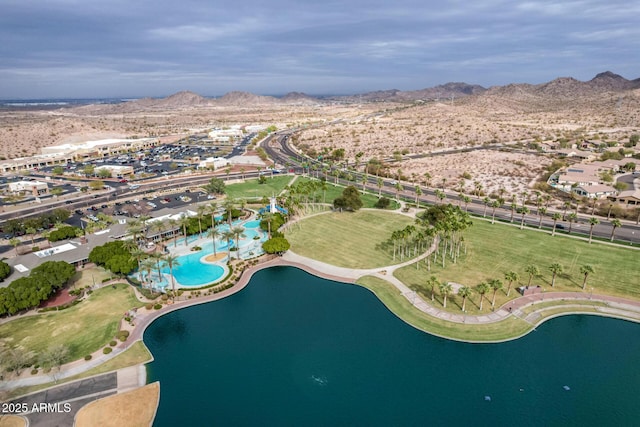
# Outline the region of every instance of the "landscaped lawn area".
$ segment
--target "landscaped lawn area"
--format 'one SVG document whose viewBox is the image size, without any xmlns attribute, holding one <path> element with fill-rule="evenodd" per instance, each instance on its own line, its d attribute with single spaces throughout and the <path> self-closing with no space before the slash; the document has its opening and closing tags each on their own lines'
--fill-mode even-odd
<svg viewBox="0 0 640 427">
<path fill-rule="evenodd" d="M 286 175 L 278 175 L 271 178 L 266 173 L 265 177 L 267 178 L 265 184 L 259 184 L 258 179 L 249 179 L 244 182 L 230 184 L 226 186 L 226 194 L 228 198 L 236 198 L 253 199 L 255 198 L 270 197 L 274 195 L 278 196 L 292 180 L 294 177 Z"/>
<path fill-rule="evenodd" d="M 513 270 L 521 277 L 514 287 L 526 285 L 530 276 L 525 271 L 526 265 L 533 264 L 539 268 L 541 275 L 533 278 L 531 285 L 541 285 L 545 291 L 582 291 L 583 275 L 579 272 L 582 265 L 590 264 L 596 272 L 588 277 L 586 292 L 600 293 L 635 298 L 640 298 L 640 251 L 596 243 L 590 245 L 586 241 L 530 230 L 499 224 L 494 224 L 476 219 L 464 235 L 468 248 L 466 255 L 462 254 L 456 265 L 447 258 L 444 271 L 438 262 L 431 262 L 431 273 L 422 262 L 418 271 L 414 265 L 401 268 L 394 275 L 413 289 L 418 291 L 426 301 L 432 293 L 424 287 L 428 276 L 434 275 L 441 281 L 449 281 L 473 287 L 483 281 L 494 278 L 502 280 L 505 289 L 497 292 L 496 307 L 507 301 L 504 273 Z M 473 314 L 478 312 L 479 295 L 475 292 L 467 303 L 467 312 Z M 556 277 L 555 288 L 551 287 L 552 274 L 548 268 L 553 263 L 562 264 L 563 272 Z M 460 312 L 461 298 L 457 296 L 450 296 L 447 310 Z M 491 290 L 485 296 L 483 312 L 490 311 Z M 441 307 L 442 298 L 437 293 L 437 300 L 435 304 Z M 510 299 L 520 296 L 516 291 L 511 291 Z"/>
<path fill-rule="evenodd" d="M 143 305 L 135 298 L 133 290 L 128 284 L 118 284 L 114 286 L 107 286 L 97 290 L 90 295 L 89 299 L 65 310 L 49 312 L 17 319 L 0 325 L 0 344 L 11 347 L 20 346 L 27 350 L 38 354 L 56 345 L 65 345 L 69 351 L 68 361 L 79 359 L 99 349 L 113 339 L 118 329 L 119 322 L 126 310 Z"/>
<path fill-rule="evenodd" d="M 414 219 L 400 214 L 382 211 L 366 210 L 355 212 L 333 212 L 310 217 L 302 220 L 299 227 L 294 224 L 285 232 L 285 236 L 291 244 L 291 250 L 298 254 L 341 267 L 356 268 L 372 268 L 395 264 L 401 262 L 398 258 L 394 261 L 391 253 L 377 248 L 378 244 L 388 239 L 393 231 L 414 223 Z"/>
<path fill-rule="evenodd" d="M 475 342 L 502 341 L 516 338 L 525 334 L 531 330 L 533 326 L 513 315 L 502 321 L 482 324 L 462 324 L 450 322 L 433 317 L 413 307 L 407 299 L 400 295 L 400 291 L 388 282 L 372 276 L 366 276 L 359 279 L 356 283 L 371 290 L 387 308 L 407 323 L 419 329 L 432 334 L 457 340 Z"/>
<path fill-rule="evenodd" d="M 326 189 L 323 196 L 323 190 L 318 190 L 316 194 L 316 203 L 323 203 L 323 199 L 327 203 L 332 204 L 334 199 L 341 196 L 345 187 L 334 185 L 332 182 L 326 181 Z M 366 194 L 361 194 L 361 199 L 363 203 L 363 208 L 373 208 L 379 198 L 376 194 L 364 193 Z M 311 178 L 299 177 L 295 182 L 296 184 L 313 180 Z M 390 209 L 397 209 L 399 206 L 395 200 L 391 199 Z M 354 183 L 354 187 L 361 191 L 362 186 Z M 317 181 L 314 178 L 313 181 Z"/>
</svg>

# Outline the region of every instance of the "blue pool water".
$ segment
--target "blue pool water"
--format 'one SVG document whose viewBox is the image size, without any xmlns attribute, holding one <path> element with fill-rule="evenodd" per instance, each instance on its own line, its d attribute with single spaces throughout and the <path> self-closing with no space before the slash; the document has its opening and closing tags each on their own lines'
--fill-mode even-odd
<svg viewBox="0 0 640 427">
<path fill-rule="evenodd" d="M 206 253 L 199 251 L 188 255 L 182 256 L 178 258 L 179 265 L 173 268 L 173 274 L 175 278 L 181 285 L 188 286 L 201 286 L 214 281 L 223 276 L 224 272 L 224 268 L 216 264 L 205 264 L 200 262 L 200 258 Z M 169 274 L 169 268 L 166 267 L 162 270 L 164 274 Z"/>
<path fill-rule="evenodd" d="M 260 226 L 260 221 L 258 220 L 252 220 L 254 221 L 249 221 L 244 224 L 244 227 L 247 228 L 259 228 Z"/>
</svg>

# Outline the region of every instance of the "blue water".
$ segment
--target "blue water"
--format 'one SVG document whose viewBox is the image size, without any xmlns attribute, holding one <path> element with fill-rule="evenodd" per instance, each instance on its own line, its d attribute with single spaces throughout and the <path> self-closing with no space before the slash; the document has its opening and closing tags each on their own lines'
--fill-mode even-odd
<svg viewBox="0 0 640 427">
<path fill-rule="evenodd" d="M 259 228 L 260 226 L 260 220 L 252 220 L 254 221 L 249 221 L 244 224 L 244 227 L 249 228 Z"/>
<path fill-rule="evenodd" d="M 161 398 L 154 426 L 194 425 L 277 426 L 613 426 L 637 425 L 640 415 L 638 396 L 640 392 L 640 325 L 613 319 L 585 316 L 566 316 L 546 322 L 524 338 L 500 344 L 464 344 L 434 337 L 410 327 L 388 311 L 373 294 L 363 288 L 320 279 L 293 268 L 278 267 L 257 272 L 246 289 L 224 300 L 176 311 L 157 320 L 146 330 L 144 338 L 156 360 L 148 365 L 148 381 L 161 381 Z"/>
<path fill-rule="evenodd" d="M 173 268 L 173 274 L 175 278 L 181 285 L 188 286 L 200 286 L 215 281 L 224 275 L 224 268 L 216 264 L 205 264 L 200 262 L 200 258 L 206 253 L 200 251 L 187 255 L 178 257 L 179 265 Z M 169 274 L 169 268 L 166 267 L 161 271 L 165 274 Z"/>
</svg>

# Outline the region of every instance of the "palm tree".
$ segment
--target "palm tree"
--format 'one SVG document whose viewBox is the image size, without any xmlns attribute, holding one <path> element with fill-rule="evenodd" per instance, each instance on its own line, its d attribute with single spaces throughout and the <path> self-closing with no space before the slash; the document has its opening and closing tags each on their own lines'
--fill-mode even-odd
<svg viewBox="0 0 640 427">
<path fill-rule="evenodd" d="M 169 218 L 168 221 L 169 228 L 171 229 L 174 240 L 174 247 L 178 246 L 177 245 L 177 233 L 176 233 L 178 226 L 178 221 L 172 218 Z"/>
<path fill-rule="evenodd" d="M 471 201 L 471 198 L 469 196 L 465 195 L 462 196 L 462 201 L 464 202 L 465 206 L 465 212 L 469 211 L 468 210 L 468 205 Z"/>
<path fill-rule="evenodd" d="M 240 244 L 239 240 L 247 236 L 244 234 L 245 228 L 240 226 L 239 227 L 235 227 L 231 230 L 233 233 L 235 237 L 237 252 L 237 259 L 240 259 Z"/>
<path fill-rule="evenodd" d="M 591 217 L 589 220 L 590 228 L 589 239 L 589 243 L 593 242 L 592 241 L 592 239 L 593 229 L 595 225 L 599 224 L 600 221 L 596 218 L 595 217 Z"/>
<path fill-rule="evenodd" d="M 515 201 L 512 201 L 511 206 L 510 204 L 511 210 L 511 215 L 510 222 L 512 223 L 514 218 L 515 212 L 517 208 L 517 203 L 516 205 Z"/>
<path fill-rule="evenodd" d="M 556 276 L 563 271 L 563 266 L 558 263 L 552 263 L 549 268 L 552 273 L 552 279 L 551 286 L 554 287 L 555 283 Z"/>
<path fill-rule="evenodd" d="M 464 286 L 460 288 L 459 287 L 457 294 L 462 297 L 462 311 L 465 312 L 466 310 L 466 299 L 471 295 L 472 291 L 473 290 L 469 287 Z"/>
<path fill-rule="evenodd" d="M 491 204 L 492 210 L 492 217 L 491 224 L 494 224 L 495 222 L 495 213 L 497 208 L 501 206 L 501 203 L 499 198 L 498 200 L 494 200 Z"/>
<path fill-rule="evenodd" d="M 582 289 L 584 290 L 586 287 L 587 279 L 589 275 L 595 273 L 594 268 L 590 265 L 582 265 L 580 269 L 580 273 L 584 275 L 584 281 L 583 279 Z"/>
<path fill-rule="evenodd" d="M 161 264 L 164 260 L 164 256 L 162 253 L 158 252 L 151 252 L 153 253 L 149 254 L 150 258 L 154 260 L 156 264 L 157 269 L 159 278 L 161 280 L 163 279 L 162 272 L 162 268 Z"/>
<path fill-rule="evenodd" d="M 496 295 L 497 291 L 503 288 L 503 284 L 501 280 L 497 279 L 490 279 L 488 283 L 489 287 L 493 290 L 492 303 L 491 302 L 492 309 L 494 308 L 495 304 Z"/>
<path fill-rule="evenodd" d="M 479 310 L 482 311 L 483 302 L 484 296 L 488 291 L 489 287 L 486 282 L 482 282 L 476 286 L 476 291 L 480 296 L 480 301 Z"/>
<path fill-rule="evenodd" d="M 179 266 L 179 264 L 178 257 L 170 254 L 168 254 L 163 257 L 163 261 L 166 263 L 169 268 L 169 270 L 171 278 L 172 290 L 172 301 L 175 301 L 175 293 L 176 295 L 175 286 L 175 280 L 173 274 L 173 269 L 174 265 L 175 267 Z"/>
<path fill-rule="evenodd" d="M 523 205 L 520 209 L 521 216 L 521 220 L 520 229 L 522 230 L 524 227 L 524 223 L 525 215 L 529 213 L 529 209 L 528 207 Z"/>
<path fill-rule="evenodd" d="M 489 197 L 485 196 L 483 199 L 484 208 L 483 213 L 483 218 L 487 217 L 486 216 L 486 213 L 487 209 L 491 203 L 491 199 Z"/>
<path fill-rule="evenodd" d="M 571 234 L 572 229 L 572 225 L 573 223 L 578 221 L 578 215 L 572 212 L 568 215 L 567 220 L 569 223 L 569 227 L 568 234 Z"/>
<path fill-rule="evenodd" d="M 208 208 L 204 205 L 198 205 L 196 209 L 197 213 L 198 222 L 199 228 L 199 238 L 203 237 L 202 236 L 202 219 L 204 216 Z"/>
<path fill-rule="evenodd" d="M 433 302 L 435 299 L 435 291 L 436 287 L 440 284 L 436 276 L 432 276 L 427 280 L 426 285 L 427 289 L 430 291 L 431 295 L 431 301 Z"/>
<path fill-rule="evenodd" d="M 611 220 L 612 229 L 610 241 L 613 241 L 614 239 L 615 232 L 616 228 L 621 227 L 622 225 L 621 221 L 618 219 L 615 219 Z"/>
<path fill-rule="evenodd" d="M 399 193 L 402 189 L 403 188 L 401 183 L 399 181 L 395 183 L 396 195 L 396 200 L 399 201 Z"/>
<path fill-rule="evenodd" d="M 229 226 L 230 227 L 231 227 L 233 210 L 235 209 L 235 200 L 231 199 L 227 199 L 224 203 L 223 207 L 227 214 L 227 219 Z"/>
<path fill-rule="evenodd" d="M 452 285 L 447 282 L 441 282 L 439 285 L 439 290 L 441 294 L 443 297 L 443 308 L 446 308 L 448 294 L 452 291 Z"/>
<path fill-rule="evenodd" d="M 538 267 L 535 265 L 531 264 L 526 267 L 525 268 L 525 272 L 529 274 L 529 279 L 526 287 L 530 286 L 533 277 L 535 276 L 539 276 L 540 272 Z"/>
<path fill-rule="evenodd" d="M 519 279 L 519 275 L 517 273 L 513 271 L 508 271 L 510 272 L 505 273 L 504 277 L 508 282 L 507 298 L 509 296 L 513 282 L 518 280 Z"/>
<path fill-rule="evenodd" d="M 552 236 L 554 236 L 556 231 L 557 222 L 561 219 L 561 217 L 560 213 L 557 213 L 557 212 L 552 215 L 553 223 Z"/>
<path fill-rule="evenodd" d="M 185 246 L 189 245 L 188 244 L 187 237 L 187 227 L 190 223 L 190 219 L 187 215 L 182 215 L 178 221 L 180 226 L 183 228 L 183 232 L 185 240 Z"/>
<path fill-rule="evenodd" d="M 416 185 L 415 188 L 415 200 L 416 208 L 418 205 L 418 200 L 419 198 L 423 193 L 420 186 L 418 185 Z"/>
<path fill-rule="evenodd" d="M 216 248 L 216 244 L 215 242 L 216 238 L 221 236 L 222 234 L 218 229 L 217 227 L 213 226 L 214 227 L 210 228 L 207 234 L 207 237 L 211 237 L 212 239 L 213 252 L 214 256 L 217 255 Z"/>
<path fill-rule="evenodd" d="M 542 225 L 542 220 L 544 216 L 547 212 L 547 208 L 543 207 L 538 207 L 539 222 L 538 227 L 540 229 Z"/>
<path fill-rule="evenodd" d="M 150 284 L 150 280 L 151 272 L 156 266 L 156 264 L 154 260 L 150 258 L 147 258 L 141 263 L 139 268 L 147 273 L 146 278 L 147 276 L 147 283 Z"/>
<path fill-rule="evenodd" d="M 227 249 L 229 253 L 229 260 L 231 257 L 231 240 L 234 238 L 235 234 L 230 230 L 226 231 L 225 231 L 222 233 L 222 237 L 226 240 L 227 244 Z"/>
</svg>

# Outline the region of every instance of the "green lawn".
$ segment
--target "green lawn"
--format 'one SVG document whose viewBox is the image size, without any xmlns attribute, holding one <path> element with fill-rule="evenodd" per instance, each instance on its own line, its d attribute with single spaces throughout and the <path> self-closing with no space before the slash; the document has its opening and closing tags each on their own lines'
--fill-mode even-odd
<svg viewBox="0 0 640 427">
<path fill-rule="evenodd" d="M 499 322 L 484 324 L 459 324 L 435 318 L 420 311 L 411 305 L 407 299 L 401 296 L 399 290 L 389 283 L 376 277 L 366 276 L 359 279 L 357 284 L 366 287 L 374 293 L 388 309 L 407 323 L 425 332 L 451 339 L 474 342 L 489 342 L 502 341 L 517 338 L 529 332 L 532 328 L 530 324 L 513 316 Z"/>
<path fill-rule="evenodd" d="M 242 198 L 247 199 L 267 197 L 277 195 L 292 181 L 293 177 L 286 175 L 277 175 L 271 178 L 266 174 L 267 179 L 265 184 L 258 184 L 258 179 L 249 179 L 244 182 L 226 185 L 226 194 L 228 198 Z"/>
<path fill-rule="evenodd" d="M 6 396 L 1 396 L 5 399 L 14 398 L 22 395 L 31 393 L 65 383 L 109 372 L 127 367 L 150 362 L 152 360 L 152 356 L 142 341 L 137 341 L 126 350 L 120 354 L 100 365 L 81 373 L 58 381 L 26 387 L 21 387 L 10 391 Z"/>
<path fill-rule="evenodd" d="M 0 343 L 4 346 L 14 347 L 20 346 L 27 350 L 38 354 L 51 347 L 62 344 L 68 347 L 69 353 L 67 361 L 76 360 L 99 349 L 113 339 L 118 329 L 119 322 L 126 310 L 143 305 L 135 297 L 132 288 L 126 284 L 119 284 L 114 287 L 107 286 L 92 293 L 88 300 L 65 310 L 48 312 L 18 319 L 0 325 Z"/>
<path fill-rule="evenodd" d="M 321 203 L 323 202 L 331 204 L 335 198 L 341 196 L 345 187 L 335 185 L 331 182 L 327 180 L 326 186 L 326 190 L 324 193 L 319 189 L 316 195 L 316 202 Z M 365 193 L 367 194 L 361 194 L 361 198 L 364 208 L 373 208 L 379 197 L 375 194 Z M 294 182 L 298 183 L 310 181 L 312 179 L 304 177 L 300 177 Z M 399 206 L 395 200 L 391 200 L 390 209 L 397 209 Z M 355 187 L 360 190 L 362 188 L 361 184 L 357 185 L 354 183 Z M 313 181 L 318 181 L 314 179 Z"/>
<path fill-rule="evenodd" d="M 447 258 L 444 270 L 438 263 L 433 263 L 430 273 L 422 262 L 418 271 L 415 265 L 405 267 L 396 271 L 395 276 L 413 289 L 421 293 L 424 298 L 430 298 L 430 293 L 424 286 L 426 279 L 433 274 L 441 281 L 449 281 L 471 286 L 492 278 L 504 280 L 504 273 L 513 270 L 521 276 L 516 286 L 526 285 L 529 277 L 524 270 L 527 265 L 533 264 L 538 266 L 542 276 L 533 279 L 532 285 L 540 285 L 547 291 L 581 291 L 583 278 L 579 268 L 586 264 L 593 265 L 595 272 L 588 279 L 586 292 L 590 292 L 593 286 L 593 292 L 635 298 L 640 298 L 640 251 L 596 243 L 589 245 L 586 241 L 560 236 L 551 237 L 549 234 L 500 224 L 493 224 L 475 219 L 472 227 L 465 232 L 465 240 L 468 245 L 468 250 L 455 265 Z M 550 287 L 552 275 L 548 267 L 553 263 L 561 264 L 564 270 L 556 279 L 555 288 Z M 478 313 L 479 295 L 474 293 L 467 303 L 467 313 Z M 459 312 L 462 298 L 455 296 L 449 299 L 448 310 Z M 505 291 L 498 291 L 495 305 L 499 306 L 507 301 Z M 483 312 L 490 311 L 491 290 L 484 303 Z M 510 299 L 519 296 L 518 292 L 511 291 Z M 436 304 L 440 306 L 442 298 L 438 296 Z"/>
<path fill-rule="evenodd" d="M 399 263 L 399 259 L 393 260 L 390 252 L 381 250 L 376 246 L 390 237 L 392 231 L 414 223 L 412 218 L 392 212 L 366 210 L 353 213 L 349 212 L 322 214 L 304 219 L 300 222 L 300 226 L 294 225 L 289 228 L 285 235 L 291 244 L 291 249 L 298 254 L 338 266 L 352 268 L 372 268 Z"/>
</svg>

